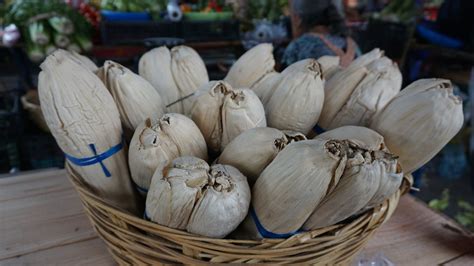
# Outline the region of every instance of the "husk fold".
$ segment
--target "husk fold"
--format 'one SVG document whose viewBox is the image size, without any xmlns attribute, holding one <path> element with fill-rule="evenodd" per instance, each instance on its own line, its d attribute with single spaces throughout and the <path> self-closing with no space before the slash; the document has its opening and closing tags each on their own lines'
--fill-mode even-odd
<svg viewBox="0 0 474 266">
<path fill-rule="evenodd" d="M 222 238 L 234 230 L 246 216 L 250 202 L 250 189 L 245 177 L 238 170 L 231 166 L 218 164 L 210 167 L 205 161 L 192 157 L 181 157 L 174 160 L 171 166 L 165 171 L 157 171 L 153 177 L 152 184 L 146 200 L 146 214 L 151 220 L 168 227 L 186 230 L 191 233 L 214 238 Z"/>
<path fill-rule="evenodd" d="M 400 157 L 400 161 L 402 168 L 405 173 L 411 173 L 423 165 L 436 155 L 458 132 L 462 127 L 464 120 L 462 108 L 462 100 L 453 94 L 452 84 L 449 80 L 441 79 L 422 79 L 411 84 L 399 93 L 385 108 L 380 114 L 376 116 L 370 127 L 384 136 L 386 144 L 392 152 Z"/>
<path fill-rule="evenodd" d="M 232 140 L 225 148 L 219 157 L 217 162 L 221 164 L 226 164 L 234 166 L 246 176 L 250 184 L 253 185 L 264 169 L 276 156 L 281 151 L 290 143 L 296 141 L 307 139 L 303 134 L 295 132 L 283 132 L 277 129 L 265 127 L 260 127 L 247 130 L 242 133 Z"/>
<path fill-rule="evenodd" d="M 204 138 L 198 128 L 192 120 L 183 115 L 174 113 L 164 114 L 160 119 L 148 119 L 141 124 L 136 130 L 131 141 L 129 149 L 129 162 L 131 174 L 133 180 L 143 194 L 149 189 L 150 183 L 154 172 L 162 170 L 176 158 L 183 156 L 192 156 L 207 160 L 207 148 Z"/>
<path fill-rule="evenodd" d="M 102 80 L 112 95 L 118 108 L 124 129 L 127 136 L 131 136 L 139 124 L 149 117 L 154 118 L 160 118 L 164 113 L 164 107 L 160 96 L 155 90 L 150 83 L 138 75 L 121 65 L 112 61 L 106 61 L 103 66 L 96 73 Z"/>
<path fill-rule="evenodd" d="M 224 80 L 233 87 L 238 88 L 250 88 L 266 74 L 273 71 L 275 65 L 275 61 L 273 55 L 273 44 L 263 43 L 252 48 L 245 53 L 233 64 Z"/>
<path fill-rule="evenodd" d="M 266 126 L 265 112 L 262 104 L 254 92 L 248 89 L 234 89 L 228 84 L 222 81 L 211 81 L 199 90 L 199 94 L 196 98 L 191 113 L 191 117 L 203 134 L 209 149 L 215 152 L 222 151 L 226 145 L 241 133 L 248 129 Z"/>
<path fill-rule="evenodd" d="M 304 59 L 289 66 L 281 73 L 281 77 L 265 107 L 267 116 L 268 126 L 283 130 L 291 130 L 307 134 L 317 122 L 321 113 L 323 107 L 324 97 L 324 84 L 322 80 L 322 75 L 319 63 L 313 59 Z"/>
</svg>

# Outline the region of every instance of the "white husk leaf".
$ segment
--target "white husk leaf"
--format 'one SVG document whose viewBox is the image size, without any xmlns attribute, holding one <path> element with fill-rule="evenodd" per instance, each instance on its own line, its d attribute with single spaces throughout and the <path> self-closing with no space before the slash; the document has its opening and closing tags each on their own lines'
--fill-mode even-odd
<svg viewBox="0 0 474 266">
<path fill-rule="evenodd" d="M 281 73 L 281 77 L 265 107 L 269 126 L 283 130 L 291 130 L 300 132 L 307 134 L 317 122 L 321 113 L 323 107 L 324 97 L 324 84 L 322 80 L 320 67 L 316 60 L 312 59 L 305 59 L 291 65 Z"/>
<path fill-rule="evenodd" d="M 426 163 L 438 153 L 459 131 L 462 127 L 464 121 L 462 107 L 462 100 L 453 94 L 452 84 L 449 80 L 437 79 L 426 79 L 417 81 L 411 84 L 399 93 L 385 108 L 382 112 L 375 117 L 370 127 L 384 136 L 387 145 L 390 151 L 399 156 L 402 168 L 405 173 L 411 173 Z"/>
<path fill-rule="evenodd" d="M 273 94 L 274 90 L 280 79 L 280 73 L 276 72 L 269 72 L 251 87 L 251 88 L 259 98 L 264 106 L 266 105 L 269 99 Z"/>
<path fill-rule="evenodd" d="M 317 59 L 318 62 L 321 66 L 322 71 L 323 75 L 322 75 L 325 80 L 329 80 L 337 71 L 341 70 L 340 65 L 339 67 L 340 62 L 340 58 L 337 56 L 330 56 L 326 55 L 328 56 L 323 56 Z"/>
<path fill-rule="evenodd" d="M 66 154 L 78 158 L 87 158 L 95 155 L 89 145 L 94 144 L 97 154 L 102 154 L 122 142 L 122 132 L 119 113 L 112 97 L 98 77 L 72 59 L 62 50 L 57 50 L 40 65 L 42 71 L 39 76 L 39 84 L 38 88 L 42 112 L 49 127 L 59 146 Z M 136 204 L 134 191 L 132 186 L 126 161 L 125 147 L 101 162 L 111 174 L 110 178 L 106 176 L 100 163 L 87 166 L 78 166 L 71 163 L 72 168 L 91 186 L 96 194 L 112 204 L 132 212 L 136 212 Z"/>
<path fill-rule="evenodd" d="M 221 154 L 218 160 L 218 163 L 231 165 L 235 167 L 245 175 L 251 185 L 255 183 L 256 180 L 260 175 L 263 170 L 288 143 L 289 145 L 289 140 L 284 133 L 277 129 L 265 127 L 260 127 L 247 130 L 240 134 L 227 145 Z"/>
<path fill-rule="evenodd" d="M 179 90 L 174 80 L 171 70 L 171 55 L 169 49 L 165 46 L 164 46 L 150 50 L 140 58 L 139 65 L 139 75 L 149 81 L 151 85 L 155 88 L 162 98 L 165 107 L 181 98 Z M 178 102 L 168 107 L 166 111 L 174 113 L 183 113 L 183 109 L 182 102 Z"/>
<path fill-rule="evenodd" d="M 248 129 L 266 126 L 265 112 L 262 104 L 254 92 L 248 89 L 234 89 L 228 84 L 222 81 L 212 81 L 199 90 L 199 94 L 196 98 L 191 113 L 192 118 L 200 129 L 210 150 L 217 152 L 222 151 L 226 145 L 241 133 Z"/>
<path fill-rule="evenodd" d="M 146 214 L 153 221 L 172 228 L 185 229 L 191 233 L 214 238 L 222 238 L 234 230 L 246 216 L 250 202 L 250 190 L 245 177 L 234 167 L 226 165 L 214 165 L 210 167 L 205 161 L 192 157 L 180 157 L 173 161 L 172 166 L 165 171 L 157 171 L 153 177 L 152 184 L 146 202 Z"/>
<path fill-rule="evenodd" d="M 205 64 L 202 59 L 196 51 L 190 47 L 186 46 L 179 46 L 171 48 L 171 71 L 175 82 L 180 92 L 180 99 L 192 94 L 202 86 L 209 82 L 209 79 Z M 194 98 L 190 97 L 182 101 L 183 109 L 183 114 L 189 114 Z"/>
<path fill-rule="evenodd" d="M 102 80 L 111 93 L 118 108 L 125 131 L 126 135 L 131 136 L 135 130 L 137 126 L 147 118 L 160 118 L 164 113 L 164 109 L 160 95 L 156 91 L 151 84 L 140 76 L 134 73 L 125 67 L 112 61 L 106 61 L 101 69 L 98 70 L 97 74 Z"/>
<path fill-rule="evenodd" d="M 371 129 L 365 127 L 355 126 L 343 126 L 325 132 L 315 137 L 315 138 L 323 140 L 329 140 L 333 139 L 340 140 L 349 139 L 356 143 L 359 147 L 370 150 L 383 150 L 387 151 L 383 136 Z"/>
<path fill-rule="evenodd" d="M 181 156 L 192 156 L 207 160 L 207 148 L 204 138 L 198 128 L 192 120 L 183 115 L 174 113 L 164 114 L 160 119 L 148 119 L 141 124 L 136 130 L 131 141 L 129 149 L 129 162 L 132 179 L 143 194 L 149 189 L 150 183 L 154 172 L 167 166 L 173 160 Z"/>
<path fill-rule="evenodd" d="M 402 76 L 396 64 L 386 57 L 381 57 L 368 64 L 366 68 L 368 72 L 364 78 L 353 91 L 346 102 L 333 118 L 327 128 L 331 129 L 346 125 L 353 125 L 368 126 L 375 115 L 383 109 L 388 103 L 392 99 L 397 95 L 401 88 L 402 82 Z"/>
<path fill-rule="evenodd" d="M 273 71 L 275 65 L 275 61 L 273 55 L 273 48 L 272 44 L 264 43 L 256 46 L 249 50 L 240 57 L 232 66 L 224 80 L 233 87 L 238 88 L 250 88 L 265 75 Z"/>
<path fill-rule="evenodd" d="M 97 71 L 98 69 L 98 68 L 94 62 L 90 59 L 89 58 L 78 53 L 74 51 L 70 51 L 72 52 L 66 52 L 71 58 L 72 59 L 87 69 L 93 72 Z"/>
<path fill-rule="evenodd" d="M 325 129 L 331 129 L 330 124 L 336 115 L 348 100 L 354 91 L 364 79 L 367 75 L 369 71 L 366 67 L 368 65 L 379 58 L 383 56 L 383 52 L 377 48 L 357 58 L 346 68 L 336 72 L 329 80 L 328 78 L 324 88 L 325 92 L 325 96 L 323 109 L 318 124 Z"/>
</svg>

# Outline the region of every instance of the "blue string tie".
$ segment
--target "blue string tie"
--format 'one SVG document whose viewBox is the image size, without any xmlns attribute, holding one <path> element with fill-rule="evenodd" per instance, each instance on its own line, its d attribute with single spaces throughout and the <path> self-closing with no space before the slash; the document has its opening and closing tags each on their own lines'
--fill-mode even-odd
<svg viewBox="0 0 474 266">
<path fill-rule="evenodd" d="M 252 218 L 260 235 L 265 238 L 287 238 L 292 236 L 296 234 L 304 232 L 304 231 L 300 229 L 287 233 L 282 234 L 270 232 L 271 231 L 266 230 L 259 220 L 252 206 L 251 206 L 249 211 Z"/>
<path fill-rule="evenodd" d="M 316 124 L 313 129 L 313 131 L 317 133 L 317 134 L 321 134 L 327 131 L 321 127 L 317 124 Z"/>
<path fill-rule="evenodd" d="M 97 154 L 97 152 L 96 148 L 94 144 L 89 144 L 89 148 L 90 148 L 94 156 L 83 158 L 77 158 L 72 156 L 65 153 L 65 157 L 72 163 L 78 166 L 87 166 L 96 164 L 100 164 L 101 167 L 106 177 L 111 177 L 111 174 L 103 162 L 105 160 L 121 150 L 124 146 L 124 141 L 123 139 L 120 143 L 112 147 L 108 150 L 103 153 L 99 154 Z"/>
</svg>

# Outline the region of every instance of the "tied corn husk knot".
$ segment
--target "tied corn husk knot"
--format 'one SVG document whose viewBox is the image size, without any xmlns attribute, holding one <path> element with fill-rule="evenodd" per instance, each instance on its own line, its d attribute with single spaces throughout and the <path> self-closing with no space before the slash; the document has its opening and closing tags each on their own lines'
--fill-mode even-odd
<svg viewBox="0 0 474 266">
<path fill-rule="evenodd" d="M 317 139 L 326 140 L 338 140 L 343 141 L 350 139 L 346 146 L 348 161 L 346 168 L 338 184 L 334 189 L 314 211 L 310 218 L 305 222 L 304 228 L 309 230 L 331 225 L 339 222 L 363 210 L 379 205 L 386 199 L 392 195 L 400 188 L 403 176 L 396 156 L 390 153 L 386 147 L 382 136 L 373 130 L 364 127 L 350 126 L 346 126 L 328 131 L 316 137 Z"/>
<path fill-rule="evenodd" d="M 324 97 L 324 86 L 321 69 L 319 63 L 313 59 L 306 59 L 297 62 L 289 66 L 280 74 L 281 76 L 274 90 L 265 107 L 267 116 L 268 126 L 283 130 L 291 130 L 307 134 L 317 122 L 321 113 L 323 107 Z"/>
<path fill-rule="evenodd" d="M 112 97 L 98 77 L 71 57 L 69 53 L 63 50 L 57 50 L 46 59 L 40 66 L 42 70 L 39 76 L 38 89 L 42 112 L 50 130 L 63 152 L 69 156 L 81 159 L 90 158 L 96 155 L 103 154 L 122 142 L 122 132 L 119 112 Z M 132 212 L 136 212 L 136 204 L 134 192 L 130 179 L 128 167 L 126 161 L 125 146 L 99 163 L 82 166 L 73 163 L 68 159 L 70 165 L 94 191 L 97 195 L 106 200 L 111 204 Z"/>
<path fill-rule="evenodd" d="M 258 81 L 268 73 L 272 72 L 275 65 L 275 61 L 273 55 L 273 44 L 264 43 L 256 46 L 246 52 L 233 64 L 224 80 L 233 87 L 240 88 L 250 88 Z"/>
<path fill-rule="evenodd" d="M 131 141 L 129 149 L 129 162 L 131 174 L 133 180 L 143 194 L 149 189 L 150 183 L 154 172 L 165 168 L 173 160 L 181 156 L 192 156 L 207 160 L 207 147 L 204 138 L 198 128 L 192 120 L 181 114 L 170 113 L 163 116 L 159 119 L 146 119 L 136 130 Z"/>
<path fill-rule="evenodd" d="M 221 81 L 212 81 L 200 89 L 191 111 L 191 116 L 201 131 L 210 150 L 214 152 L 222 151 L 226 145 L 241 133 L 248 129 L 266 126 L 265 112 L 262 104 L 254 92 L 248 89 L 233 89 L 228 83 Z"/>
<path fill-rule="evenodd" d="M 96 73 L 102 80 L 111 93 L 119 110 L 126 136 L 131 136 L 139 124 L 149 117 L 154 118 L 160 118 L 164 113 L 164 109 L 160 95 L 156 91 L 151 84 L 140 76 L 134 73 L 125 67 L 112 61 L 106 61 L 103 66 Z"/>
<path fill-rule="evenodd" d="M 252 189 L 252 203 L 255 213 L 263 227 L 268 231 L 278 234 L 285 234 L 300 229 L 315 208 L 323 199 L 329 189 L 337 183 L 344 169 L 346 158 L 340 155 L 340 152 L 330 149 L 330 142 L 318 140 L 303 140 L 305 141 L 294 142 L 278 153 L 274 160 L 263 170 Z M 250 222 L 246 221 L 246 229 L 252 232 L 253 237 L 259 236 L 255 230 L 255 226 L 247 226 Z M 245 220 L 250 220 L 251 225 L 253 220 L 249 217 Z"/>
<path fill-rule="evenodd" d="M 180 99 L 192 94 L 202 86 L 209 82 L 209 79 L 205 64 L 202 59 L 196 51 L 190 47 L 186 46 L 176 46 L 171 49 L 171 71 L 175 82 L 179 90 Z M 190 97 L 181 101 L 183 108 L 183 114 L 189 114 L 194 98 Z"/>
<path fill-rule="evenodd" d="M 139 61 L 139 74 L 148 81 L 155 88 L 162 98 L 165 107 L 181 98 L 181 94 L 174 80 L 171 70 L 171 55 L 170 50 L 165 46 L 152 49 L 142 56 Z M 183 108 L 183 102 L 178 102 L 166 108 L 166 112 L 179 113 L 184 113 Z"/>
<path fill-rule="evenodd" d="M 94 62 L 90 59 L 89 58 L 78 53 L 74 51 L 66 52 L 64 53 L 77 63 L 87 69 L 93 72 L 97 71 L 98 69 L 98 68 Z"/>
<path fill-rule="evenodd" d="M 318 63 L 321 65 L 321 69 L 323 74 L 323 79 L 327 80 L 331 79 L 332 76 L 340 70 L 341 70 L 340 63 L 340 58 L 337 56 L 330 56 L 326 55 L 321 57 L 317 59 Z"/>
<path fill-rule="evenodd" d="M 290 143 L 307 139 L 303 134 L 296 132 L 283 132 L 277 129 L 265 127 L 260 127 L 247 130 L 240 134 L 227 145 L 221 154 L 217 161 L 218 163 L 231 165 L 237 168 L 248 178 L 249 184 L 253 185 L 263 170 L 276 156 L 283 149 Z"/>
<path fill-rule="evenodd" d="M 153 221 L 159 224 L 174 228 L 185 230 L 191 233 L 214 238 L 223 238 L 237 227 L 247 214 L 250 202 L 250 190 L 246 178 L 238 170 L 231 166 L 218 164 L 210 167 L 205 161 L 192 157 L 181 157 L 174 160 L 171 166 L 164 171 L 156 171 L 146 201 L 146 214 Z"/>
<path fill-rule="evenodd" d="M 378 49 L 374 50 L 354 60 L 346 69 L 340 70 L 331 77 L 326 84 L 325 90 L 326 96 L 322 113 L 319 123 L 320 126 L 326 129 L 331 129 L 346 125 L 353 125 L 368 126 L 375 115 L 383 109 L 388 103 L 401 90 L 402 77 L 397 65 L 388 58 L 383 56 L 383 52 Z"/>
<path fill-rule="evenodd" d="M 327 140 L 316 139 L 292 143 L 279 153 L 273 161 L 265 169 L 257 180 L 252 191 L 252 205 L 261 224 L 266 230 L 278 234 L 286 234 L 300 229 L 311 230 L 339 222 L 355 214 L 367 205 L 376 194 L 380 185 L 381 176 L 386 175 L 399 174 L 396 157 L 384 150 L 368 150 L 361 147 L 355 142 L 351 140 Z M 255 228 L 251 229 L 252 221 L 246 221 L 245 226 L 246 230 L 253 230 L 253 236 L 259 236 Z"/>
<path fill-rule="evenodd" d="M 453 88 L 450 80 L 440 79 L 423 79 L 414 82 L 399 93 L 385 108 L 381 113 L 376 116 L 370 127 L 384 136 L 386 144 L 391 151 L 399 156 L 402 168 L 405 173 L 411 173 L 423 165 L 435 156 L 459 131 L 462 127 L 464 119 L 463 117 L 462 100 L 453 94 Z"/>
</svg>

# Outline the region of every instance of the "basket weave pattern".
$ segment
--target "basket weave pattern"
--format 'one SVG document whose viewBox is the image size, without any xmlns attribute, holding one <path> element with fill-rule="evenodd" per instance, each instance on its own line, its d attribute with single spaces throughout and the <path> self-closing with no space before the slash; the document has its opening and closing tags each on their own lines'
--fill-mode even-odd
<svg viewBox="0 0 474 266">
<path fill-rule="evenodd" d="M 66 166 L 69 176 L 79 194 L 86 213 L 100 237 L 105 241 L 111 254 L 118 263 L 122 265 L 132 264 L 136 265 L 166 263 L 202 264 L 207 262 L 224 263 L 266 263 L 279 264 L 294 263 L 317 264 L 345 264 L 350 262 L 352 258 L 363 246 L 378 227 L 391 217 L 398 203 L 400 195 L 407 192 L 412 182 L 409 176 L 405 178 L 401 189 L 379 207 L 368 211 L 356 219 L 346 224 L 340 224 L 299 234 L 286 239 L 241 240 L 227 239 L 215 239 L 197 236 L 178 230 L 159 225 L 124 212 L 108 204 L 90 190 L 67 164 Z"/>
</svg>

